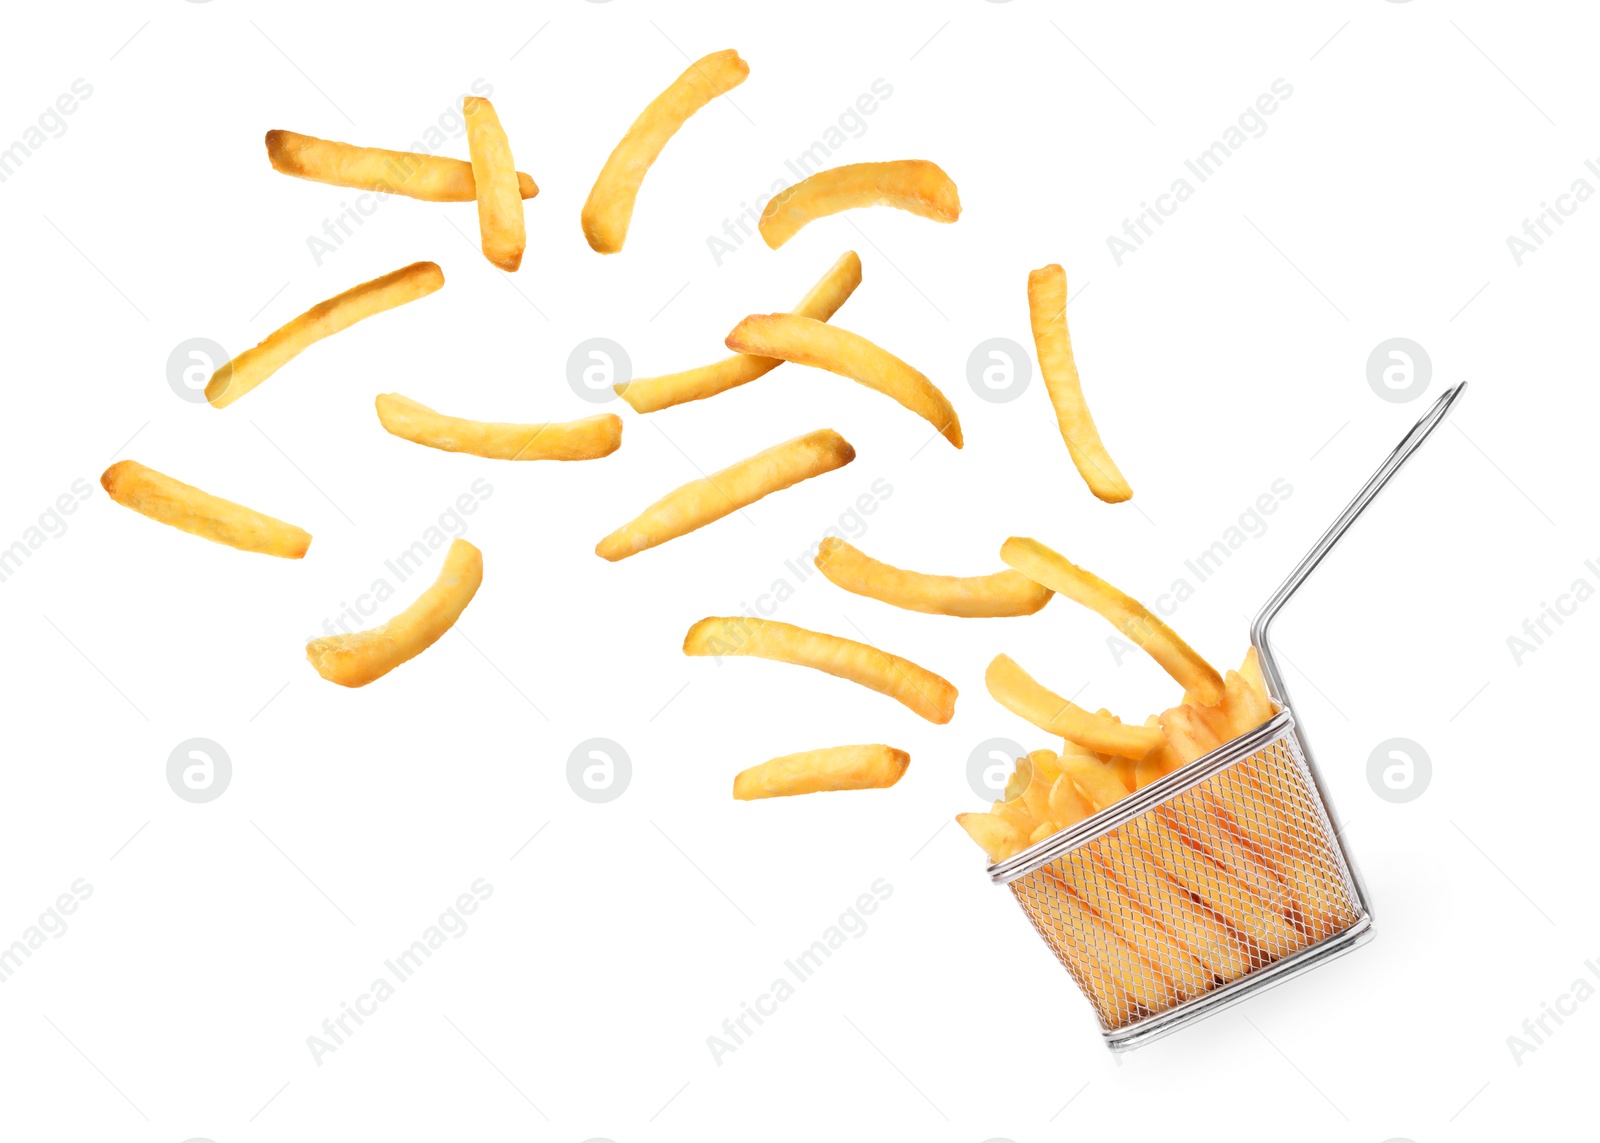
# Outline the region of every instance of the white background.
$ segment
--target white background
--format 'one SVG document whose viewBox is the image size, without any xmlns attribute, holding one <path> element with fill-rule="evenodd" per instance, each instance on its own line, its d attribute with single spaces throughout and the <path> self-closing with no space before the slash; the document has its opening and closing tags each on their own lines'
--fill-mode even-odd
<svg viewBox="0 0 1600 1143">
<path fill-rule="evenodd" d="M 1600 957 L 1593 901 L 1592 645 L 1600 604 L 1586 604 L 1519 666 L 1505 641 L 1598 557 L 1590 506 L 1597 206 L 1586 204 L 1518 267 L 1505 239 L 1575 181 L 1596 149 L 1594 22 L 1581 6 L 1354 2 L 1100 7 L 1013 3 L 343 5 L 145 2 L 13 9 L 0 88 L 2 147 L 82 77 L 94 92 L 0 188 L 7 362 L 2 547 L 82 478 L 93 492 L 0 588 L 8 745 L 0 824 L 0 942 L 16 940 L 79 877 L 94 893 L 0 988 L 2 1132 L 32 1140 L 929 1138 L 1494 1139 L 1551 1135 L 1587 1109 L 1600 1003 L 1585 1003 L 1519 1064 L 1506 1042 Z M 1150 601 L 1280 477 L 1294 494 L 1171 621 L 1221 667 L 1237 663 L 1250 615 L 1433 397 L 1461 378 L 1473 383 L 1455 415 L 1284 617 L 1288 681 L 1375 899 L 1378 939 L 1351 956 L 1119 1061 L 1105 1051 L 1087 1005 L 950 818 L 980 805 L 964 775 L 971 748 L 993 735 L 1051 744 L 984 694 L 982 668 L 1002 650 L 1078 701 L 1140 719 L 1177 697 L 1152 662 L 1112 657 L 1103 620 L 1057 600 L 1032 619 L 967 621 L 903 613 L 785 568 L 880 478 L 891 486 L 856 542 L 895 565 L 964 575 L 994 571 L 1006 535 L 1031 534 Z M 859 250 L 866 278 L 836 319 L 917 364 L 955 401 L 969 443 L 958 453 L 902 408 L 845 380 L 791 365 L 724 397 L 626 421 L 623 449 L 601 462 L 504 464 L 421 449 L 381 431 L 371 400 L 393 390 L 454 414 L 504 420 L 570 419 L 595 412 L 566 383 L 567 354 L 585 337 L 614 338 L 644 376 L 710 362 L 740 316 L 789 307 L 845 248 Z M 504 276 L 477 253 L 474 207 L 390 200 L 319 266 L 305 243 L 351 194 L 273 173 L 260 140 L 270 127 L 405 149 L 484 78 L 522 168 L 537 180 L 522 271 Z M 467 521 L 486 576 L 455 632 L 404 668 L 358 692 L 322 682 L 302 645 L 481 476 L 494 492 Z M 964 214 L 952 227 L 881 209 L 817 221 L 777 253 L 754 241 L 715 264 L 706 241 L 880 78 L 893 90 L 832 161 L 932 158 L 958 181 Z M 1073 336 L 1090 406 L 1137 496 L 1124 507 L 1094 501 L 1068 462 L 1038 379 L 1012 404 L 985 403 L 966 383 L 967 354 L 991 336 L 1029 345 L 1025 272 L 1055 260 L 1069 269 Z M 944 674 L 962 690 L 954 721 L 936 728 L 880 696 L 795 667 L 681 656 L 690 622 L 750 605 L 780 577 L 797 587 L 778 618 L 878 643 Z M 237 352 L 321 298 L 420 258 L 444 267 L 441 292 L 319 344 L 226 411 L 178 399 L 164 373 L 174 345 L 206 336 Z M 826 425 L 856 444 L 855 463 L 617 566 L 592 555 L 594 542 L 668 489 L 794 434 Z M 577 216 L 596 171 L 636 113 L 695 56 L 732 45 L 752 66 L 748 82 L 692 119 L 647 176 L 624 252 L 602 259 L 584 245 Z M 316 540 L 302 563 L 205 544 L 111 504 L 96 478 L 123 456 L 304 526 Z M 736 804 L 727 793 L 737 769 L 798 748 L 878 740 L 910 750 L 912 768 L 893 790 Z M 705 1042 L 880 877 L 893 889 L 868 926 L 720 1065 Z M 1281 77 L 1294 95 L 1137 253 L 1116 264 L 1105 241 Z M 480 877 L 494 888 L 469 925 L 320 1065 L 306 1043 Z M 1386 403 L 1367 384 L 1368 353 L 1395 335 L 1425 346 L 1433 377 L 1421 401 Z M 1432 756 L 1432 785 L 1407 805 L 1382 801 L 1365 779 L 1372 747 L 1398 735 Z M 190 805 L 166 784 L 167 755 L 192 736 L 224 746 L 234 777 L 216 801 Z M 592 736 L 623 745 L 633 782 L 610 804 L 580 801 L 565 779 L 569 751 Z"/>
</svg>

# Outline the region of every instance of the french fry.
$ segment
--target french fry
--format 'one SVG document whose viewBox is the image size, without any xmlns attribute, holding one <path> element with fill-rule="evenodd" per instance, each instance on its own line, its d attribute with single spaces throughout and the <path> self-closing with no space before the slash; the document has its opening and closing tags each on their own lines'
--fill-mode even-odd
<svg viewBox="0 0 1600 1143">
<path fill-rule="evenodd" d="M 768 495 L 850 463 L 856 457 L 853 447 L 832 429 L 823 429 L 784 442 L 708 476 L 684 485 L 657 501 L 632 521 L 603 538 L 594 549 L 602 558 L 615 562 L 705 526 Z"/>
<path fill-rule="evenodd" d="M 963 441 L 959 421 L 948 399 L 925 375 L 858 334 L 798 314 L 776 314 L 746 316 L 727 336 L 726 345 L 737 352 L 791 361 L 825 370 L 852 379 L 891 398 L 929 422 L 954 446 L 961 449 Z"/>
<path fill-rule="evenodd" d="M 813 668 L 868 688 L 894 699 L 936 725 L 950 722 L 958 692 L 954 686 L 936 674 L 905 659 L 887 653 L 869 645 L 775 621 L 739 616 L 706 618 L 691 626 L 684 639 L 683 653 L 694 656 L 752 656 Z"/>
<path fill-rule="evenodd" d="M 740 353 L 707 366 L 655 377 L 637 379 L 615 385 L 614 390 L 638 413 L 649 413 L 678 404 L 710 397 L 755 380 L 782 363 L 778 358 L 754 356 Z M 821 321 L 828 321 L 861 282 L 862 272 L 859 256 L 853 251 L 846 251 L 791 312 Z"/>
<path fill-rule="evenodd" d="M 1054 883 L 1058 890 L 1077 900 L 1081 919 L 1098 939 L 1100 956 L 1111 963 L 1117 981 L 1140 1008 L 1153 1013 L 1182 999 L 1182 995 L 1171 976 L 1152 960 L 1131 917 L 1122 913 L 1122 901 L 1107 900 L 1113 890 L 1095 891 L 1098 887 L 1063 864 L 1044 866 L 1040 871 L 1044 879 Z"/>
<path fill-rule="evenodd" d="M 1090 803 L 1097 812 L 1127 796 L 1129 790 L 1111 767 L 1095 759 L 1077 755 L 1063 755 L 1061 759 L 1062 774 L 1069 778 L 1082 796 Z"/>
<path fill-rule="evenodd" d="M 1238 738 L 1266 722 L 1273 716 L 1271 704 L 1251 686 L 1239 672 L 1229 671 L 1225 677 L 1225 692 L 1221 707 L 1230 738 Z"/>
<path fill-rule="evenodd" d="M 360 687 L 376 680 L 428 648 L 450 629 L 474 596 L 482 580 L 482 556 L 478 548 L 459 537 L 450 546 L 437 579 L 409 607 L 383 625 L 368 630 L 313 639 L 306 647 L 307 660 L 322 677 L 344 687 Z"/>
<path fill-rule="evenodd" d="M 992 814 L 986 813 L 964 813 L 956 815 L 956 821 L 985 852 L 992 865 L 1018 852 L 1026 846 L 1026 837 L 1012 824 Z"/>
<path fill-rule="evenodd" d="M 205 396 L 213 407 L 222 408 L 244 396 L 311 345 L 371 316 L 429 295 L 444 285 L 444 277 L 438 265 L 431 262 L 417 262 L 327 299 L 285 324 L 251 349 L 245 350 L 217 369 L 206 386 Z"/>
<path fill-rule="evenodd" d="M 1028 757 L 1031 771 L 1031 779 L 1020 797 L 1034 823 L 1049 823 L 1052 818 L 1049 799 L 1051 790 L 1061 771 L 1057 753 L 1049 750 L 1032 751 Z"/>
<path fill-rule="evenodd" d="M 469 96 L 462 101 L 476 194 L 482 250 L 486 258 L 501 269 L 512 273 L 519 268 L 525 248 L 525 222 L 518 178 L 508 140 L 492 104 L 486 99 Z"/>
<path fill-rule="evenodd" d="M 954 182 L 936 164 L 921 159 L 851 164 L 817 172 L 774 196 L 765 208 L 758 227 L 769 248 L 778 249 L 811 220 L 854 208 L 889 205 L 942 223 L 954 223 L 960 214 L 959 196 Z"/>
<path fill-rule="evenodd" d="M 1259 696 L 1270 703 L 1270 697 L 1260 664 L 1257 649 L 1253 645 L 1248 651 L 1239 669 L 1239 673 Z"/>
<path fill-rule="evenodd" d="M 271 166 L 280 173 L 321 183 L 384 194 L 396 194 L 430 202 L 468 202 L 476 199 L 476 185 L 470 162 L 425 153 L 356 146 L 283 130 L 268 130 L 264 139 Z M 528 200 L 538 195 L 538 187 L 528 174 L 517 172 L 520 197 Z"/>
<path fill-rule="evenodd" d="M 1146 727 L 1131 726 L 1096 716 L 1042 686 L 1008 656 L 997 655 L 986 670 L 985 681 L 990 694 L 1009 710 L 1043 730 L 1088 748 L 1126 757 L 1140 758 L 1159 747 L 1162 737 L 1160 732 Z"/>
<path fill-rule="evenodd" d="M 1224 687 L 1221 675 L 1169 627 L 1137 601 L 1034 539 L 1012 536 L 1002 546 L 1000 556 L 1007 565 L 1056 592 L 1099 613 L 1124 636 L 1150 654 L 1179 684 L 1196 694 L 1204 705 L 1214 705 L 1222 699 Z"/>
<path fill-rule="evenodd" d="M 1095 812 L 1095 806 L 1084 797 L 1068 774 L 1064 772 L 1058 774 L 1052 785 L 1048 801 L 1051 819 L 1064 828 L 1090 816 Z"/>
<path fill-rule="evenodd" d="M 899 569 L 871 558 L 838 537 L 826 537 L 821 543 L 813 563 L 831 582 L 845 590 L 909 610 L 933 614 L 966 617 L 999 617 L 1028 615 L 1038 611 L 1049 601 L 1052 591 L 1010 569 L 986 576 L 960 577 L 927 574 Z"/>
<path fill-rule="evenodd" d="M 1160 725 L 1165 736 L 1184 764 L 1194 761 L 1222 745 L 1224 739 L 1207 723 L 1199 708 L 1186 704 L 1168 710 L 1160 716 Z"/>
<path fill-rule="evenodd" d="M 1031 324 L 1042 376 L 1057 417 L 1059 429 L 1074 463 L 1091 492 L 1103 502 L 1116 503 L 1131 499 L 1133 492 L 1106 450 L 1083 396 L 1066 320 L 1067 284 L 1063 267 L 1053 264 L 1029 273 L 1028 290 Z"/>
<path fill-rule="evenodd" d="M 380 394 L 375 401 L 377 414 L 384 428 L 393 435 L 431 448 L 502 460 L 588 460 L 611 455 L 621 444 L 622 420 L 614 414 L 603 414 L 563 423 L 523 424 L 485 422 L 444 415 L 397 393 Z"/>
<path fill-rule="evenodd" d="M 592 249 L 604 255 L 622 250 L 642 180 L 669 140 L 692 115 L 716 97 L 741 84 L 749 74 L 749 67 L 733 48 L 709 54 L 695 61 L 643 110 L 608 157 L 589 194 L 581 214 L 584 235 Z"/>
<path fill-rule="evenodd" d="M 208 540 L 243 550 L 292 559 L 304 557 L 312 537 L 303 529 L 203 491 L 131 460 L 120 461 L 107 468 L 99 481 L 114 501 L 154 520 Z"/>
<path fill-rule="evenodd" d="M 895 785 L 906 771 L 910 760 L 909 753 L 880 744 L 836 747 L 802 752 L 777 758 L 740 772 L 734 779 L 733 796 L 741 801 L 818 792 L 886 788 Z"/>
</svg>

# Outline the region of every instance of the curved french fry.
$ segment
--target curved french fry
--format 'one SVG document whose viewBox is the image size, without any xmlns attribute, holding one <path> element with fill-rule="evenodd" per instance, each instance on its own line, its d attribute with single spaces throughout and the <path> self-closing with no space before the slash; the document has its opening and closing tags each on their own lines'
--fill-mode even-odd
<svg viewBox="0 0 1600 1143">
<path fill-rule="evenodd" d="M 468 202 L 476 199 L 476 186 L 470 162 L 430 154 L 358 146 L 282 130 L 268 130 L 264 139 L 271 164 L 278 172 L 320 183 L 435 202 Z M 539 188 L 528 174 L 517 172 L 520 197 L 526 200 L 536 196 Z"/>
<path fill-rule="evenodd" d="M 782 363 L 781 359 L 737 354 L 710 365 L 661 376 L 637 379 L 615 385 L 614 389 L 637 413 L 648 413 L 686 402 L 707 398 L 757 379 Z M 862 271 L 859 256 L 853 251 L 846 251 L 791 312 L 826 322 L 861 283 Z"/>
<path fill-rule="evenodd" d="M 482 556 L 478 548 L 459 537 L 452 542 L 436 581 L 405 610 L 379 627 L 352 633 L 317 638 L 306 644 L 307 659 L 322 677 L 344 687 L 360 687 L 376 680 L 428 648 L 450 629 L 474 596 L 482 580 Z"/>
<path fill-rule="evenodd" d="M 824 538 L 813 563 L 832 582 L 845 590 L 909 610 L 933 614 L 964 617 L 1000 617 L 1028 615 L 1040 610 L 1054 593 L 1012 569 L 985 576 L 959 577 L 927 574 L 899 569 L 871 558 L 838 537 Z"/>
<path fill-rule="evenodd" d="M 956 222 L 961 210 L 957 188 L 945 171 L 926 159 L 851 164 L 817 172 L 771 198 L 758 225 L 763 238 L 770 248 L 779 248 L 810 221 L 850 209 L 874 206 L 892 206 L 942 223 Z"/>
<path fill-rule="evenodd" d="M 436 449 L 502 460 L 587 460 L 608 456 L 621 445 L 622 421 L 614 414 L 602 414 L 564 423 L 522 424 L 485 422 L 444 415 L 397 393 L 380 394 L 374 402 L 382 427 L 395 436 Z"/>
<path fill-rule="evenodd" d="M 462 101 L 476 194 L 482 250 L 486 258 L 501 269 L 514 272 L 519 268 L 525 248 L 525 222 L 520 188 L 508 140 L 490 100 L 469 96 Z"/>
<path fill-rule="evenodd" d="M 776 758 L 740 772 L 734 779 L 733 795 L 736 800 L 753 800 L 818 792 L 885 788 L 895 785 L 906 771 L 911 757 L 907 752 L 879 744 L 835 747 L 802 752 Z"/>
<path fill-rule="evenodd" d="M 1026 835 L 1011 823 L 991 813 L 969 813 L 958 814 L 955 820 L 985 852 L 990 863 L 994 864 L 1013 856 L 1028 844 Z"/>
<path fill-rule="evenodd" d="M 1097 812 L 1127 796 L 1130 791 L 1111 766 L 1092 757 L 1074 754 L 1064 754 L 1061 759 L 1061 771 L 1072 783 Z"/>
<path fill-rule="evenodd" d="M 954 447 L 961 448 L 963 441 L 959 420 L 948 399 L 927 377 L 897 357 L 858 334 L 795 313 L 746 316 L 727 336 L 726 345 L 737 352 L 772 357 L 820 368 L 855 381 L 888 396 L 931 423 Z"/>
<path fill-rule="evenodd" d="M 948 681 L 916 664 L 866 644 L 770 620 L 738 616 L 706 618 L 691 626 L 682 645 L 685 655 L 720 657 L 726 655 L 752 656 L 813 668 L 868 688 L 895 699 L 925 719 L 938 724 L 948 723 L 953 715 L 958 690 Z"/>
<path fill-rule="evenodd" d="M 1137 759 L 1158 748 L 1163 740 L 1160 730 L 1130 725 L 1094 715 L 1042 686 L 1008 656 L 998 654 L 986 670 L 985 681 L 991 696 L 1014 713 L 1044 730 L 1088 749 Z"/>
<path fill-rule="evenodd" d="M 1146 651 L 1175 680 L 1209 707 L 1222 699 L 1225 687 L 1221 675 L 1159 618 L 1152 614 L 1144 605 L 1034 539 L 1012 536 L 1001 546 L 1001 559 L 1010 567 L 1058 593 L 1097 612 L 1120 631 L 1122 635 Z"/>
<path fill-rule="evenodd" d="M 615 562 L 695 530 L 775 492 L 850 463 L 856 455 L 852 446 L 832 429 L 823 429 L 786 441 L 717 472 L 684 485 L 657 501 L 632 521 L 608 535 L 596 545 L 596 555 Z"/>
<path fill-rule="evenodd" d="M 304 557 L 312 537 L 301 528 L 205 492 L 129 459 L 112 464 L 100 477 L 101 484 L 114 501 L 152 519 L 197 536 L 238 549 L 292 559 Z"/>
<path fill-rule="evenodd" d="M 1058 421 L 1058 426 L 1074 464 L 1095 496 L 1106 503 L 1118 503 L 1132 498 L 1132 490 L 1107 452 L 1084 399 L 1066 320 L 1067 288 L 1065 273 L 1061 265 L 1054 264 L 1029 272 L 1028 291 L 1031 324 L 1042 375 Z"/>
<path fill-rule="evenodd" d="M 241 352 L 216 370 L 206 386 L 205 395 L 212 406 L 220 409 L 238 400 L 311 345 L 371 316 L 429 295 L 444 285 L 444 277 L 437 263 L 418 262 L 362 284 L 317 304 L 269 335 L 255 347 Z"/>
<path fill-rule="evenodd" d="M 669 140 L 692 115 L 716 97 L 741 84 L 749 73 L 749 67 L 733 48 L 708 54 L 692 64 L 644 109 L 609 156 L 590 191 L 582 211 L 582 228 L 590 247 L 601 254 L 621 251 L 628 231 L 637 195 L 644 177 Z"/>
</svg>

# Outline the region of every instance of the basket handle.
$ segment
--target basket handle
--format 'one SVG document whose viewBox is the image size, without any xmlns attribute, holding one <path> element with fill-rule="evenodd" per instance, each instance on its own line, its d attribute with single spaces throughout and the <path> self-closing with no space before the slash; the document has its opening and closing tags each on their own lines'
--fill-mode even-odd
<svg viewBox="0 0 1600 1143">
<path fill-rule="evenodd" d="M 1251 641 L 1257 651 L 1264 678 L 1273 699 L 1282 704 L 1287 704 L 1287 693 L 1271 650 L 1268 635 L 1269 627 L 1279 612 L 1333 548 L 1338 541 L 1402 466 L 1442 422 L 1468 384 L 1464 381 L 1444 392 L 1411 429 L 1257 614 L 1251 626 Z"/>
</svg>

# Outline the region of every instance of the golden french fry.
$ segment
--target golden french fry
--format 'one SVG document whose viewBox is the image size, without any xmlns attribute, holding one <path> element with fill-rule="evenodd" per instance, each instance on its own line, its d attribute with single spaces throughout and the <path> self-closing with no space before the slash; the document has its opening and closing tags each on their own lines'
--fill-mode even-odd
<svg viewBox="0 0 1600 1143">
<path fill-rule="evenodd" d="M 470 162 L 425 153 L 398 151 L 353 145 L 282 130 L 267 131 L 265 141 L 270 163 L 280 173 L 326 184 L 435 202 L 468 202 L 476 199 L 476 185 Z M 527 199 L 537 196 L 538 187 L 528 174 L 517 172 L 520 198 Z"/>
<path fill-rule="evenodd" d="M 1270 698 L 1256 649 L 1253 645 L 1248 651 L 1239 669 L 1239 673 L 1259 696 L 1270 703 Z"/>
<path fill-rule="evenodd" d="M 959 617 L 996 617 L 1029 615 L 1041 609 L 1054 593 L 1013 569 L 985 576 L 959 577 L 927 574 L 899 569 L 871 558 L 838 537 L 827 537 L 822 541 L 813 563 L 832 582 L 845 590 L 913 611 Z"/>
<path fill-rule="evenodd" d="M 1038 824 L 1052 820 L 1049 798 L 1052 787 L 1061 770 L 1057 754 L 1049 750 L 1039 750 L 1030 753 L 1028 760 L 1030 764 L 1030 779 L 1026 789 L 1022 790 L 1021 799 L 1031 818 Z"/>
<path fill-rule="evenodd" d="M 906 771 L 910 760 L 909 753 L 880 744 L 819 749 L 779 757 L 740 772 L 734 779 L 733 797 L 740 800 L 752 800 L 817 792 L 885 788 L 895 785 Z"/>
<path fill-rule="evenodd" d="M 1078 899 L 1081 911 L 1077 918 L 1095 931 L 1101 945 L 1099 952 L 1110 961 L 1119 984 L 1147 1011 L 1157 1011 L 1183 999 L 1185 994 L 1170 972 L 1173 965 L 1163 965 L 1152 956 L 1148 938 L 1140 921 L 1144 917 L 1113 882 L 1084 877 L 1064 863 L 1044 867 L 1040 872 L 1046 879 L 1055 883 L 1062 892 Z"/>
<path fill-rule="evenodd" d="M 368 630 L 313 639 L 306 647 L 307 659 L 322 677 L 344 687 L 360 687 L 376 680 L 428 648 L 450 629 L 474 596 L 482 580 L 482 556 L 478 548 L 459 537 L 452 542 L 436 581 L 409 607 L 383 625 Z"/>
<path fill-rule="evenodd" d="M 205 395 L 212 406 L 220 409 L 238 400 L 312 344 L 341 331 L 366 318 L 431 294 L 445 283 L 439 266 L 431 262 L 418 262 L 362 284 L 326 300 L 288 322 L 251 349 L 245 350 L 217 369 L 206 386 Z"/>
<path fill-rule="evenodd" d="M 152 519 L 200 537 L 238 549 L 292 559 L 304 557 L 312 537 L 301 528 L 205 492 L 129 459 L 112 464 L 100 477 L 101 484 L 114 501 Z"/>
<path fill-rule="evenodd" d="M 1161 733 L 1146 727 L 1131 726 L 1096 716 L 1042 686 L 1008 656 L 1001 653 L 992 661 L 986 671 L 985 680 L 990 694 L 1007 709 L 1044 730 L 1087 748 L 1138 759 L 1158 748 L 1162 739 Z"/>
<path fill-rule="evenodd" d="M 833 430 L 824 428 L 772 447 L 668 493 L 633 520 L 607 535 L 596 546 L 596 554 L 613 563 L 705 526 L 768 495 L 850 463 L 856 455 L 852 446 Z"/>
<path fill-rule="evenodd" d="M 1273 716 L 1273 709 L 1266 699 L 1259 695 L 1239 672 L 1229 671 L 1225 677 L 1225 694 L 1220 708 L 1230 738 L 1236 738 L 1263 724 Z"/>
<path fill-rule="evenodd" d="M 1099 613 L 1125 636 L 1152 656 L 1179 684 L 1194 692 L 1205 705 L 1213 705 L 1222 699 L 1224 685 L 1218 672 L 1144 605 L 1034 539 L 1012 536 L 1001 547 L 1001 559 L 1009 566 L 1052 590 Z"/>
<path fill-rule="evenodd" d="M 376 411 L 384 428 L 395 436 L 436 449 L 502 460 L 585 460 L 608 456 L 621 445 L 622 421 L 614 414 L 603 414 L 563 423 L 525 424 L 485 422 L 444 415 L 399 394 L 389 393 L 376 397 Z"/>
<path fill-rule="evenodd" d="M 936 674 L 905 659 L 887 653 L 869 645 L 775 621 L 739 616 L 706 618 L 691 626 L 684 639 L 684 654 L 698 656 L 753 656 L 813 668 L 868 688 L 895 699 L 925 719 L 938 724 L 948 723 L 953 715 L 957 692 L 954 686 Z"/>
<path fill-rule="evenodd" d="M 1059 428 L 1073 462 L 1093 494 L 1103 502 L 1114 503 L 1129 500 L 1134 493 L 1105 449 L 1083 396 L 1066 320 L 1067 284 L 1063 267 L 1053 264 L 1029 273 L 1028 290 L 1031 324 L 1042 375 L 1057 418 Z"/>
<path fill-rule="evenodd" d="M 1028 809 L 1022 797 L 1018 795 L 1013 801 L 996 801 L 991 804 L 991 813 L 1016 827 L 1021 837 L 1030 835 L 1038 823 Z"/>
<path fill-rule="evenodd" d="M 1004 860 L 1027 846 L 1026 836 L 1012 824 L 992 814 L 984 813 L 964 813 L 956 815 L 956 821 L 985 852 L 991 864 Z"/>
<path fill-rule="evenodd" d="M 1048 801 L 1051 818 L 1064 828 L 1090 816 L 1095 812 L 1095 807 L 1084 797 L 1068 774 L 1063 771 L 1057 775 L 1052 785 Z"/>
<path fill-rule="evenodd" d="M 490 100 L 469 96 L 462 101 L 476 194 L 482 251 L 488 260 L 503 270 L 515 271 L 519 268 L 525 248 L 525 223 L 521 193 L 509 142 Z"/>
<path fill-rule="evenodd" d="M 1194 761 L 1220 746 L 1224 740 L 1208 723 L 1199 708 L 1186 704 L 1168 710 L 1160 716 L 1160 725 L 1168 741 L 1185 764 Z"/>
<path fill-rule="evenodd" d="M 628 231 L 637 195 L 646 174 L 670 139 L 692 115 L 716 97 L 741 84 L 749 74 L 749 67 L 732 48 L 707 55 L 692 63 L 673 83 L 650 103 L 629 128 L 603 166 L 582 209 L 582 228 L 591 249 L 603 254 L 621 251 Z"/>
<path fill-rule="evenodd" d="M 776 358 L 737 354 L 710 365 L 658 377 L 640 378 L 615 385 L 614 389 L 637 413 L 648 413 L 686 402 L 707 398 L 757 379 L 783 362 Z M 853 251 L 846 251 L 791 312 L 824 322 L 829 320 L 860 283 L 862 276 L 860 257 Z"/>
<path fill-rule="evenodd" d="M 858 334 L 798 314 L 776 314 L 746 316 L 727 336 L 726 345 L 737 352 L 777 358 L 819 368 L 856 381 L 890 397 L 929 422 L 958 449 L 963 445 L 962 432 L 955 412 L 946 396 L 922 373 Z"/>
<path fill-rule="evenodd" d="M 817 172 L 774 196 L 765 208 L 758 227 L 769 248 L 779 248 L 811 220 L 854 208 L 889 205 L 942 223 L 956 222 L 961 210 L 957 188 L 945 171 L 926 159 L 851 164 Z"/>
<path fill-rule="evenodd" d="M 1078 755 L 1064 755 L 1061 760 L 1062 774 L 1070 779 L 1076 788 L 1097 812 L 1127 796 L 1129 790 L 1111 766 L 1094 759 Z"/>
</svg>

